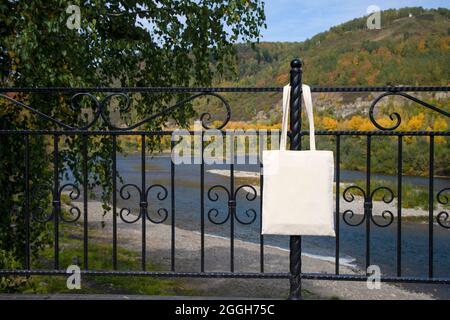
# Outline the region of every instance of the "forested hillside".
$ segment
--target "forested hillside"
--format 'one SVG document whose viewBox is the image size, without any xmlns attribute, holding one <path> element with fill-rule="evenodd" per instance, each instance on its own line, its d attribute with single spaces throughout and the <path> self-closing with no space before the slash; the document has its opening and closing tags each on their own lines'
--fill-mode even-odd
<svg viewBox="0 0 450 320">
<path fill-rule="evenodd" d="M 405 8 L 397 10 L 388 10 L 381 13 L 381 30 L 369 30 L 366 25 L 366 17 L 355 19 L 319 34 L 303 42 L 295 43 L 260 43 L 254 51 L 249 45 L 237 45 L 237 74 L 234 78 L 228 75 L 227 79 L 240 85 L 280 85 L 286 83 L 289 63 L 292 57 L 301 57 L 304 62 L 304 81 L 313 85 L 378 85 L 397 84 L 446 85 L 449 79 L 450 69 L 449 49 L 450 33 L 450 9 L 427 10 L 420 8 Z M 221 79 L 221 83 L 227 80 Z M 295 29 L 290 31 L 295 33 Z"/>
<path fill-rule="evenodd" d="M 427 10 L 420 8 L 405 8 L 397 10 L 388 10 L 381 13 L 381 30 L 369 30 L 366 26 L 366 17 L 355 19 L 319 34 L 303 42 L 293 43 L 259 43 L 255 48 L 242 44 L 237 46 L 236 74 L 230 73 L 216 80 L 216 86 L 282 86 L 289 82 L 289 66 L 292 58 L 299 57 L 304 61 L 303 83 L 322 86 L 393 85 L 450 85 L 450 9 Z M 316 110 L 315 114 L 316 130 L 378 130 L 370 121 L 367 112 L 371 102 L 379 93 L 323 93 L 313 95 Z M 247 93 L 223 94 L 228 100 L 232 108 L 232 122 L 226 128 L 280 128 L 281 93 L 265 93 L 251 94 Z M 450 126 L 449 119 L 401 97 L 390 97 L 381 101 L 375 110 L 378 121 L 387 127 L 395 123 L 388 116 L 395 111 L 401 115 L 402 122 L 398 130 L 424 130 L 447 131 Z M 406 138 L 404 173 L 412 175 L 426 175 L 428 168 L 426 153 L 429 141 L 425 138 Z M 373 155 L 376 172 L 394 174 L 394 168 L 396 141 L 387 139 L 380 139 L 381 145 Z M 436 175 L 450 176 L 450 142 L 448 138 L 436 137 Z M 342 144 L 348 158 L 344 165 L 345 169 L 365 170 L 365 162 L 358 140 L 349 139 Z M 449 93 L 411 93 L 416 97 L 450 112 Z M 210 99 L 207 107 L 215 119 L 220 119 L 224 109 L 216 99 Z M 333 148 L 335 144 L 322 140 L 318 145 L 322 148 Z M 305 120 L 304 128 L 308 127 Z"/>
<path fill-rule="evenodd" d="M 241 44 L 237 46 L 236 71 L 216 79 L 215 84 L 219 86 L 280 86 L 288 83 L 289 65 L 293 57 L 300 57 L 304 63 L 303 81 L 308 84 L 326 86 L 349 85 L 448 85 L 450 73 L 450 9 L 441 9 L 403 8 L 403 9 L 381 11 L 381 30 L 368 30 L 365 17 L 355 19 L 319 34 L 303 42 L 293 43 L 276 43 L 262 42 L 253 48 L 249 45 Z M 279 95 L 243 95 L 228 95 L 232 105 L 238 106 L 233 113 L 233 120 L 246 121 L 256 121 L 260 123 L 271 124 L 279 121 Z M 315 96 L 316 106 L 321 110 L 327 110 L 335 118 L 346 117 L 363 112 L 368 107 L 368 98 L 374 98 L 365 94 L 339 95 L 328 95 Z M 447 96 L 437 96 L 438 103 L 448 103 Z"/>
</svg>

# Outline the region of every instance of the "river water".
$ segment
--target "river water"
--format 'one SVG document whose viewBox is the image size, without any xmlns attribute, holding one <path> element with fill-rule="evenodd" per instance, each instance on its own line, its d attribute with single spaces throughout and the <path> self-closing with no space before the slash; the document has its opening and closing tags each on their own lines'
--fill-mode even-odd
<svg viewBox="0 0 450 320">
<path fill-rule="evenodd" d="M 176 165 L 175 170 L 175 207 L 176 227 L 200 232 L 200 165 Z M 402 276 L 426 277 L 428 273 L 428 224 L 419 222 L 402 222 Z M 383 275 L 396 276 L 396 252 L 397 224 L 395 222 L 386 228 L 380 228 L 372 224 L 371 233 L 371 264 L 379 265 Z M 348 226 L 341 219 L 340 228 L 340 263 L 361 267 L 365 266 L 365 223 L 357 227 Z M 163 201 L 155 201 L 155 197 L 149 198 L 150 210 L 160 207 L 165 207 L 170 211 L 170 155 L 146 157 L 146 186 L 157 183 L 166 186 L 169 196 Z M 435 224 L 434 231 L 434 277 L 450 277 L 450 231 Z M 259 216 L 260 200 L 259 195 L 252 203 L 245 199 L 246 191 L 238 195 L 238 211 L 242 212 L 251 207 L 259 214 L 251 225 L 241 225 L 236 223 L 235 238 L 259 243 Z M 335 237 L 303 237 L 303 249 L 306 254 L 317 256 L 322 259 L 334 261 L 335 251 Z M 141 186 L 141 160 L 140 155 L 131 154 L 126 157 L 118 156 L 117 163 L 118 174 L 123 178 L 123 183 L 132 183 Z M 215 184 L 229 187 L 229 177 L 205 172 L 205 214 L 214 207 L 224 214 L 227 212 L 227 201 L 225 193 L 219 193 L 220 199 L 214 203 L 206 198 L 206 192 Z M 205 218 L 205 233 L 229 237 L 229 222 L 217 227 Z M 420 290 L 431 291 L 441 298 L 450 298 L 450 286 L 422 286 Z M 265 244 L 288 248 L 290 238 L 282 236 L 265 236 Z M 118 199 L 118 207 L 128 207 L 138 212 L 139 199 L 137 193 L 131 193 L 131 198 L 127 200 Z M 365 173 L 350 171 L 341 171 L 341 181 L 346 182 L 363 179 Z M 404 182 L 422 186 L 428 186 L 428 179 L 420 177 L 404 177 Z M 450 187 L 450 180 L 435 178 L 435 190 L 440 190 L 445 187 Z M 236 165 L 234 170 L 259 171 L 259 165 Z M 381 175 L 372 175 L 372 180 L 395 180 L 396 177 Z M 205 165 L 205 171 L 212 169 L 229 169 L 228 165 Z M 413 289 L 419 289 L 417 285 L 407 285 Z M 362 209 L 354 213 L 363 213 Z"/>
</svg>

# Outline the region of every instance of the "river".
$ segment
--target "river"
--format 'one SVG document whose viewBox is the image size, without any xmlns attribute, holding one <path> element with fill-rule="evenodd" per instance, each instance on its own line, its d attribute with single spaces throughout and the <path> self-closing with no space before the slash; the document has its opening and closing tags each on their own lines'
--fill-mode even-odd
<svg viewBox="0 0 450 320">
<path fill-rule="evenodd" d="M 200 165 L 176 165 L 175 170 L 175 207 L 176 227 L 200 232 Z M 428 273 L 428 224 L 417 222 L 402 222 L 402 276 L 426 277 Z M 371 263 L 379 265 L 384 276 L 396 276 L 396 252 L 397 224 L 395 222 L 387 228 L 380 228 L 372 224 L 371 233 Z M 357 227 L 348 226 L 341 219 L 340 228 L 340 262 L 361 267 L 365 265 L 365 224 Z M 435 224 L 434 231 L 434 277 L 450 277 L 450 231 Z M 170 193 L 170 156 L 165 155 L 146 158 L 146 186 L 157 183 L 163 184 Z M 236 222 L 235 238 L 255 242 L 259 242 L 259 213 L 260 201 L 259 196 L 252 202 L 246 201 L 244 191 L 238 197 L 238 211 L 254 208 L 258 214 L 257 219 L 250 225 L 241 225 Z M 304 237 L 303 243 L 304 253 L 317 256 L 323 259 L 334 259 L 335 253 L 335 238 L 329 237 Z M 140 186 L 141 178 L 140 155 L 131 154 L 126 157 L 118 156 L 117 163 L 118 174 L 123 178 L 124 183 L 133 183 Z M 205 177 L 205 193 L 212 186 L 218 184 L 229 187 L 229 178 L 206 172 Z M 205 233 L 229 237 L 229 222 L 217 227 L 205 218 Z M 220 197 L 217 202 L 210 202 L 205 195 L 205 214 L 210 208 L 215 208 L 225 214 L 227 209 L 227 200 L 224 193 L 219 193 Z M 441 298 L 450 298 L 450 286 L 423 286 L 420 290 L 431 291 Z M 288 248 L 289 238 L 284 236 L 265 236 L 265 244 Z M 138 211 L 139 199 L 137 193 L 131 193 L 131 199 L 125 201 L 118 197 L 118 207 L 128 207 Z M 360 172 L 348 171 L 341 171 L 341 181 L 346 182 L 363 179 L 366 175 Z M 423 186 L 428 186 L 428 179 L 421 177 L 404 177 L 403 182 Z M 435 178 L 436 191 L 450 186 L 450 179 Z M 170 209 L 170 194 L 165 201 L 151 204 L 149 210 L 159 207 Z M 254 171 L 259 170 L 258 165 L 236 165 L 235 170 Z M 393 180 L 397 177 L 373 174 L 371 180 Z M 206 165 L 204 170 L 217 169 L 229 169 L 228 165 Z M 408 287 L 417 289 L 416 284 Z M 155 201 L 154 197 L 149 199 L 150 202 Z"/>
</svg>

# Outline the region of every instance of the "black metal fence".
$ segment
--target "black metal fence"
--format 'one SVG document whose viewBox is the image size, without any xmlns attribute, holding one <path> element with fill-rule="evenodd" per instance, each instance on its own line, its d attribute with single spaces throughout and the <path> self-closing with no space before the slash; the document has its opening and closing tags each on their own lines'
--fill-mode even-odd
<svg viewBox="0 0 450 320">
<path fill-rule="evenodd" d="M 157 117 L 171 112 L 196 98 L 209 95 L 220 99 L 226 110 L 226 118 L 218 128 L 225 129 L 232 113 L 231 105 L 219 94 L 225 92 L 243 92 L 256 94 L 263 92 L 282 92 L 282 87 L 199 88 L 0 88 L 0 98 L 27 110 L 59 126 L 56 130 L 27 129 L 15 130 L 1 130 L 0 135 L 12 135 L 23 140 L 25 147 L 23 180 L 26 214 L 24 227 L 26 243 L 24 248 L 26 259 L 23 269 L 0 270 L 0 275 L 66 275 L 66 271 L 61 268 L 59 256 L 60 222 L 73 222 L 83 217 L 83 274 L 128 276 L 230 278 L 290 278 L 290 299 L 301 299 L 301 279 L 361 281 L 367 280 L 369 275 L 340 274 L 341 241 L 340 236 L 342 222 L 350 226 L 365 225 L 365 266 L 371 265 L 371 228 L 384 228 L 396 222 L 396 276 L 382 276 L 381 281 L 421 283 L 450 284 L 450 265 L 445 278 L 434 277 L 434 228 L 450 229 L 448 211 L 435 212 L 435 203 L 447 205 L 449 188 L 438 190 L 434 188 L 435 137 L 450 137 L 450 131 L 395 131 L 402 120 L 397 112 L 390 115 L 393 125 L 386 127 L 375 120 L 374 110 L 378 102 L 384 97 L 394 95 L 401 96 L 445 117 L 450 117 L 450 113 L 418 99 L 407 92 L 448 92 L 450 87 L 414 87 L 410 86 L 390 87 L 312 87 L 311 92 L 382 92 L 371 104 L 369 111 L 370 121 L 380 130 L 374 131 L 318 131 L 316 135 L 333 137 L 335 142 L 335 178 L 336 208 L 336 213 L 335 264 L 335 273 L 302 273 L 302 239 L 299 235 L 290 237 L 290 271 L 282 273 L 264 272 L 264 256 L 265 240 L 263 235 L 259 234 L 260 254 L 259 272 L 236 272 L 234 266 L 235 224 L 248 225 L 257 221 L 257 209 L 247 210 L 242 217 L 236 209 L 239 203 L 237 194 L 245 187 L 250 188 L 245 201 L 257 200 L 257 192 L 252 185 L 236 185 L 234 164 L 229 165 L 229 186 L 216 185 L 206 190 L 204 160 L 200 165 L 200 222 L 201 246 L 199 254 L 201 268 L 196 272 L 178 272 L 176 264 L 175 199 L 176 167 L 171 161 L 169 186 L 159 184 L 147 185 L 145 156 L 146 140 L 153 136 L 172 136 L 173 131 L 148 131 L 135 129 Z M 427 137 L 430 149 L 422 151 L 428 154 L 429 163 L 428 204 L 428 277 L 407 277 L 402 275 L 402 220 L 403 144 L 405 137 Z M 112 200 L 112 270 L 90 270 L 88 256 L 89 241 L 88 226 L 89 221 L 88 202 L 88 136 L 112 136 Z M 105 109 L 106 101 L 115 95 L 128 98 L 127 93 L 193 93 L 190 98 L 182 101 L 127 128 L 117 127 L 110 121 Z M 30 136 L 49 136 L 53 141 L 53 160 L 52 213 L 46 217 L 37 218 L 30 211 L 29 205 L 31 196 L 29 183 L 30 165 Z M 92 121 L 81 128 L 73 127 L 47 115 L 13 97 L 10 93 L 30 94 L 34 92 L 71 93 L 74 99 L 80 96 L 90 96 L 97 106 Z M 376 136 L 391 136 L 397 139 L 397 191 L 387 187 L 371 188 L 371 164 L 372 138 Z M 365 138 L 366 157 L 365 186 L 352 185 L 343 190 L 341 199 L 341 139 L 348 136 L 356 136 Z M 229 224 L 230 262 L 229 272 L 215 272 L 205 271 L 205 223 Z M 141 271 L 117 270 L 117 232 L 118 220 L 127 223 L 141 223 Z M 170 271 L 146 271 L 146 235 L 148 223 L 169 223 L 171 227 L 170 244 Z M 117 138 L 124 135 L 140 136 L 141 185 L 124 182 L 119 190 L 117 182 Z M 52 270 L 32 269 L 30 261 L 30 219 L 39 219 L 43 223 L 53 224 L 54 242 L 54 266 Z M 83 140 L 81 155 L 83 178 L 81 184 L 62 183 L 59 170 L 59 140 L 65 136 L 81 136 Z M 300 60 L 292 60 L 290 74 L 291 94 L 290 137 L 292 150 L 301 150 L 301 137 L 309 134 L 301 128 L 302 67 Z M 82 188 L 83 208 L 75 210 L 69 219 L 62 214 L 61 194 L 68 189 L 72 190 L 71 198 L 78 199 Z M 374 195 L 378 192 L 384 192 L 383 202 L 389 203 L 397 197 L 397 213 L 385 210 L 380 219 L 374 219 L 373 212 Z M 118 209 L 117 204 L 118 197 L 129 200 L 131 188 L 139 194 L 139 214 L 132 216 L 127 208 Z M 363 195 L 363 214 L 357 218 L 352 210 L 340 211 L 341 201 L 350 202 L 354 200 L 354 191 Z M 205 201 L 219 201 L 218 189 L 226 194 L 228 211 L 221 219 L 216 209 L 206 210 Z M 156 217 L 149 214 L 149 191 L 158 189 L 157 200 L 170 200 L 169 208 L 158 209 Z M 108 126 L 108 130 L 91 130 L 92 125 L 99 119 L 103 119 Z M 92 93 L 107 93 L 103 100 L 99 101 Z M 202 123 L 204 128 L 208 128 L 205 118 L 203 114 Z M 262 194 L 263 178 L 262 173 L 259 177 Z"/>
</svg>

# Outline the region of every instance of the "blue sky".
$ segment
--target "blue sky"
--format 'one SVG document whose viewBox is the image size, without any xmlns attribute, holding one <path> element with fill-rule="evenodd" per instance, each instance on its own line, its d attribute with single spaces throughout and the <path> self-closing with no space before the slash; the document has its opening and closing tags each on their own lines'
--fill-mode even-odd
<svg viewBox="0 0 450 320">
<path fill-rule="evenodd" d="M 267 29 L 262 30 L 262 37 L 261 41 L 302 41 L 313 36 L 318 33 L 327 30 L 331 27 L 355 18 L 363 16 L 367 14 L 367 8 L 372 5 L 376 5 L 382 10 L 393 8 L 420 6 L 426 8 L 450 7 L 450 0 L 430 0 L 426 1 L 412 0 L 322 0 L 265 0 L 265 6 Z M 382 25 L 382 15 L 381 17 L 381 27 Z"/>
</svg>

